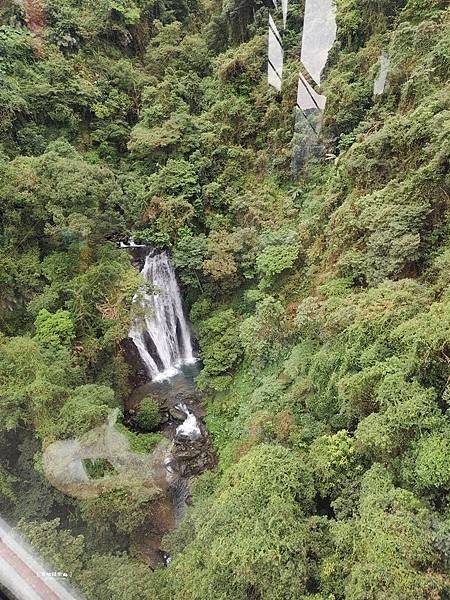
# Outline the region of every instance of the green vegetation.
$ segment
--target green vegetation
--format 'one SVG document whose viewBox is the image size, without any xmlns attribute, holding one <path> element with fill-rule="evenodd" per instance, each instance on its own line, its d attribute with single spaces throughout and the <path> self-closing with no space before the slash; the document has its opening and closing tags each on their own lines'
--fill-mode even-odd
<svg viewBox="0 0 450 600">
<path fill-rule="evenodd" d="M 115 426 L 119 432 L 124 434 L 127 438 L 129 442 L 131 451 L 139 453 L 150 453 L 163 438 L 161 434 L 157 433 L 136 433 L 127 428 L 126 426 L 121 423 L 116 423 Z"/>
<path fill-rule="evenodd" d="M 59 310 L 52 315 L 47 309 L 41 309 L 36 317 L 35 324 L 36 337 L 43 346 L 51 346 L 57 348 L 61 346 L 70 346 L 70 344 L 75 338 L 75 329 L 69 312 L 64 310 Z"/>
<path fill-rule="evenodd" d="M 20 522 L 20 529 L 37 551 L 51 564 L 58 570 L 66 573 L 67 565 L 70 565 L 71 580 L 82 589 L 89 598 L 122 598 L 126 600 L 146 600 L 150 598 L 156 600 L 156 596 L 152 595 L 152 583 L 150 571 L 146 565 L 121 553 L 93 554 L 89 553 L 87 541 L 83 535 L 76 535 L 61 529 L 59 518 L 42 523 L 34 522 Z"/>
<path fill-rule="evenodd" d="M 105 459 L 100 458 L 98 459 L 84 459 L 83 462 L 85 468 L 89 476 L 94 479 L 101 478 L 108 475 L 113 475 L 117 473 L 117 471 L 114 467 L 109 461 Z"/>
<path fill-rule="evenodd" d="M 3 2 L 0 12 L 0 511 L 17 523 L 36 548 L 59 570 L 70 571 L 74 582 L 91 600 L 359 600 L 448 598 L 450 594 L 450 342 L 449 91 L 450 42 L 448 8 L 443 0 L 337 1 L 338 38 L 330 55 L 322 88 L 328 99 L 321 131 L 327 154 L 292 173 L 292 138 L 303 3 L 291 0 L 285 39 L 284 91 L 279 95 L 266 85 L 267 2 L 231 0 L 221 3 L 198 0 L 34 0 L 42 21 L 30 23 L 26 3 Z M 174 557 L 168 568 L 150 572 L 133 543 L 138 532 L 152 527 L 152 502 L 143 494 L 118 489 L 88 500 L 74 501 L 54 490 L 42 475 L 41 449 L 55 440 L 75 437 L 102 423 L 129 393 L 129 374 L 122 348 L 133 314 L 132 297 L 142 283 L 126 252 L 118 251 L 114 242 L 130 237 L 171 251 L 199 341 L 204 367 L 197 381 L 208 406 L 207 422 L 219 458 L 218 468 L 196 480 L 192 504 L 179 528 L 164 543 Z M 134 451 L 150 452 L 162 438 L 156 433 L 134 433 L 118 423 Z M 380 51 L 389 52 L 391 66 L 384 95 L 371 96 Z M 146 398 L 137 416 L 141 429 L 151 431 L 159 425 L 157 406 Z M 107 471 L 101 463 L 89 466 L 94 477 Z"/>
<path fill-rule="evenodd" d="M 155 399 L 151 397 L 145 397 L 140 403 L 139 407 L 137 411 L 136 419 L 139 427 L 145 431 L 151 431 L 157 428 L 161 420 L 159 405 Z"/>
</svg>

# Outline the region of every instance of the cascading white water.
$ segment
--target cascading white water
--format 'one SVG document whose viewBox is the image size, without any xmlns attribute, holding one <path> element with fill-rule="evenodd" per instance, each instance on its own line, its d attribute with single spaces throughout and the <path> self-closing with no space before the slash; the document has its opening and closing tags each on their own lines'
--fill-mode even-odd
<svg viewBox="0 0 450 600">
<path fill-rule="evenodd" d="M 186 415 L 186 419 L 177 427 L 176 432 L 176 437 L 182 436 L 192 440 L 196 440 L 203 436 L 196 417 L 192 412 L 191 413 L 185 403 L 176 404 L 176 408 L 180 410 Z"/>
<path fill-rule="evenodd" d="M 144 315 L 136 318 L 128 334 L 135 344 L 141 358 L 147 369 L 152 380 L 156 381 L 166 379 L 174 375 L 178 372 L 181 365 L 194 363 L 196 359 L 193 352 L 191 334 L 183 312 L 181 297 L 174 270 L 166 252 L 156 253 L 152 251 L 147 255 L 142 272 L 146 281 L 152 286 L 150 292 L 143 288 L 134 298 L 134 302 L 139 303 Z"/>
</svg>

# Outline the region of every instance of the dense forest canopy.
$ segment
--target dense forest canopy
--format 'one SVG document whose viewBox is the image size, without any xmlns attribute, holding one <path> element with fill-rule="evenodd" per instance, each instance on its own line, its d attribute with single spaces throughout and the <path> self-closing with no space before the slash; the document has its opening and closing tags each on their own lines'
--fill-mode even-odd
<svg viewBox="0 0 450 600">
<path fill-rule="evenodd" d="M 282 94 L 266 85 L 268 0 L 6 0 L 0 10 L 0 509 L 56 568 L 71 572 L 72 582 L 91 600 L 362 600 L 448 598 L 450 594 L 450 340 L 449 90 L 450 36 L 447 2 L 440 0 L 336 0 L 337 38 L 327 62 L 322 90 L 327 97 L 321 136 L 326 152 L 292 171 L 294 113 L 304 1 L 291 0 L 284 38 L 285 58 Z M 42 451 L 54 441 L 78 436 L 101 424 L 130 392 L 129 370 L 122 347 L 132 316 L 132 298 L 142 282 L 127 253 L 116 250 L 116 242 L 130 238 L 171 252 L 200 345 L 203 368 L 197 382 L 207 401 L 207 423 L 218 457 L 218 467 L 198 478 L 187 517 L 164 543 L 174 557 L 168 568 L 149 569 L 138 552 L 135 533 L 152 524 L 152 500 L 133 489 L 114 489 L 94 499 L 74 500 L 53 489 L 42 473 Z M 389 52 L 390 68 L 384 94 L 373 97 L 373 84 L 381 51 Z M 150 401 L 139 419 L 151 427 L 159 418 Z M 136 444 L 151 448 L 154 440 L 129 432 Z"/>
</svg>

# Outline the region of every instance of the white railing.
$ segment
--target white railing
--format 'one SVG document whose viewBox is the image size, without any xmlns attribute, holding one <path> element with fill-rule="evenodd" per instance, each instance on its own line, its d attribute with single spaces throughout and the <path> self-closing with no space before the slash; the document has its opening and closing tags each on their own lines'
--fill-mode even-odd
<svg viewBox="0 0 450 600">
<path fill-rule="evenodd" d="M 18 600 L 81 600 L 81 596 L 69 588 L 69 584 L 64 580 L 69 577 L 67 573 L 55 571 L 37 556 L 27 542 L 0 517 L 0 583 Z"/>
</svg>

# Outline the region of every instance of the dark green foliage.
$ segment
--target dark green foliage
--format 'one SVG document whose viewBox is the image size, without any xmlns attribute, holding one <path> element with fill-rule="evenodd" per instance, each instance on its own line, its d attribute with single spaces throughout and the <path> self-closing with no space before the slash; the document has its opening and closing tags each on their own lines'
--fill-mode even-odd
<svg viewBox="0 0 450 600">
<path fill-rule="evenodd" d="M 198 380 L 200 386 L 215 386 L 219 388 L 225 386 L 229 380 L 229 376 L 241 357 L 242 353 L 238 332 L 238 321 L 233 309 L 228 309 L 219 311 L 213 316 L 199 324 L 198 329 L 202 346 L 203 347 L 202 358 L 204 364 L 202 372 Z"/>
<path fill-rule="evenodd" d="M 200 598 L 225 599 L 231 595 L 235 598 L 247 598 L 247 590 L 252 589 L 257 596 L 267 599 L 288 598 L 298 598 L 305 590 L 306 570 L 307 530 L 297 522 L 311 507 L 313 491 L 311 478 L 297 455 L 282 447 L 261 445 L 252 450 L 230 469 L 209 498 L 201 502 L 203 517 L 196 512 L 189 516 L 179 531 L 172 535 L 171 545 L 178 554 L 168 574 L 168 579 L 174 598 Z M 204 549 L 206 543 L 211 550 L 208 562 L 204 564 Z M 180 583 L 188 574 L 193 585 L 187 588 Z"/>
<path fill-rule="evenodd" d="M 409 492 L 393 486 L 385 469 L 376 464 L 364 477 L 359 510 L 360 515 L 355 524 L 353 539 L 354 564 L 349 565 L 350 571 L 346 591 L 346 598 L 360 598 L 375 589 L 378 593 L 388 597 L 425 598 L 435 594 L 440 595 L 448 592 L 448 581 L 438 573 L 434 571 L 431 565 L 439 568 L 439 555 L 432 526 L 432 515 L 427 507 Z"/>
<path fill-rule="evenodd" d="M 118 422 L 115 426 L 121 433 L 125 434 L 129 442 L 131 451 L 146 454 L 152 451 L 162 439 L 161 433 L 136 433 L 130 430 L 124 425 Z"/>
<path fill-rule="evenodd" d="M 280 11 L 269 2 L 231 0 L 216 4 L 196 0 L 49 0 L 38 28 L 28 21 L 24 4 L 6 1 L 0 9 L 0 503 L 54 567 L 69 571 L 89 600 L 428 600 L 450 596 L 450 407 L 449 94 L 446 86 L 450 62 L 447 8 L 443 0 L 342 0 L 337 5 L 338 34 L 324 73 L 323 93 L 328 97 L 320 140 L 328 160 L 308 162 L 301 172 L 292 173 L 293 113 L 304 2 L 290 1 L 285 49 L 283 92 L 277 95 L 265 82 L 268 4 L 280 25 Z M 152 503 L 142 490 L 115 490 L 83 502 L 65 499 L 45 482 L 40 461 L 42 446 L 61 438 L 77 437 L 102 423 L 129 393 L 129 376 L 121 344 L 133 316 L 132 297 L 143 282 L 116 241 L 130 237 L 171 252 L 198 338 L 203 368 L 197 383 L 205 395 L 207 421 L 219 459 L 218 469 L 196 482 L 192 505 L 178 530 L 163 545 L 175 554 L 170 567 L 153 572 L 139 559 L 113 550 L 131 549 L 137 557 L 136 534 L 152 527 Z M 135 433 L 119 422 L 133 452 L 151 453 L 162 440 L 160 433 Z M 135 423 L 141 431 L 153 431 L 159 424 L 159 406 L 150 398 L 143 399 Z M 378 58 L 383 49 L 391 56 L 385 93 L 375 99 L 372 93 Z M 111 471 L 102 459 L 86 465 L 92 477 L 101 478 Z"/>
<path fill-rule="evenodd" d="M 122 598 L 126 600 L 157 600 L 152 591 L 152 585 L 149 570 L 147 566 L 126 554 L 88 554 L 83 535 L 74 535 L 60 527 L 60 521 L 56 519 L 44 523 L 32 522 L 20 524 L 20 529 L 24 536 L 54 569 L 70 574 L 70 581 L 82 589 L 88 600 L 109 600 L 113 598 Z"/>
<path fill-rule="evenodd" d="M 116 469 L 110 464 L 108 460 L 99 458 L 101 459 L 84 459 L 83 464 L 87 472 L 90 477 L 95 479 L 105 477 L 103 476 L 113 475 L 117 473 Z"/>
<path fill-rule="evenodd" d="M 112 408 L 116 406 L 116 402 L 113 390 L 105 386 L 90 384 L 78 387 L 70 394 L 61 411 L 59 417 L 59 435 L 62 437 L 78 437 L 89 430 L 106 422 L 107 417 Z"/>
<path fill-rule="evenodd" d="M 14 524 L 21 519 L 30 520 L 44 520 L 76 510 L 74 500 L 64 495 L 53 487 L 47 480 L 42 471 L 42 454 L 40 441 L 31 435 L 29 431 L 23 430 L 16 433 L 10 432 L 2 435 L 2 462 L 10 473 L 14 473 L 14 477 L 8 477 L 9 489 L 13 494 L 4 503 L 4 498 L 0 498 L 2 516 Z"/>
<path fill-rule="evenodd" d="M 154 592 L 155 584 L 148 566 L 144 563 L 126 554 L 109 554 L 105 555 L 94 555 L 87 563 L 80 577 L 80 585 L 89 600 L 109 600 L 113 598 L 119 598 L 125 600 L 158 600 L 158 595 Z"/>
<path fill-rule="evenodd" d="M 13 475 L 8 472 L 4 467 L 0 466 L 0 495 L 2 498 L 2 500 L 15 500 L 15 497 L 13 484 L 15 483 L 16 479 Z"/>
<path fill-rule="evenodd" d="M 75 385 L 80 382 L 81 374 L 71 363 L 70 357 L 66 348 L 50 349 L 43 348 L 33 339 L 24 336 L 1 341 L 0 350 L 0 429 L 5 430 L 14 429 L 22 422 L 40 429 L 42 434 L 47 433 L 51 435 L 58 419 L 58 413 L 67 398 L 68 386 Z"/>
<path fill-rule="evenodd" d="M 82 516 L 90 526 L 95 528 L 100 535 L 103 530 L 113 527 L 120 532 L 129 533 L 143 525 L 147 518 L 151 505 L 148 494 L 139 495 L 139 489 L 136 494 L 123 489 L 117 489 L 110 492 L 106 492 L 95 498 L 84 500 L 81 503 L 81 512 Z"/>
<path fill-rule="evenodd" d="M 180 228 L 177 233 L 177 239 L 173 258 L 183 284 L 192 288 L 201 288 L 201 282 L 202 268 L 205 257 L 207 244 L 204 234 L 195 236 L 189 228 Z"/>
</svg>

